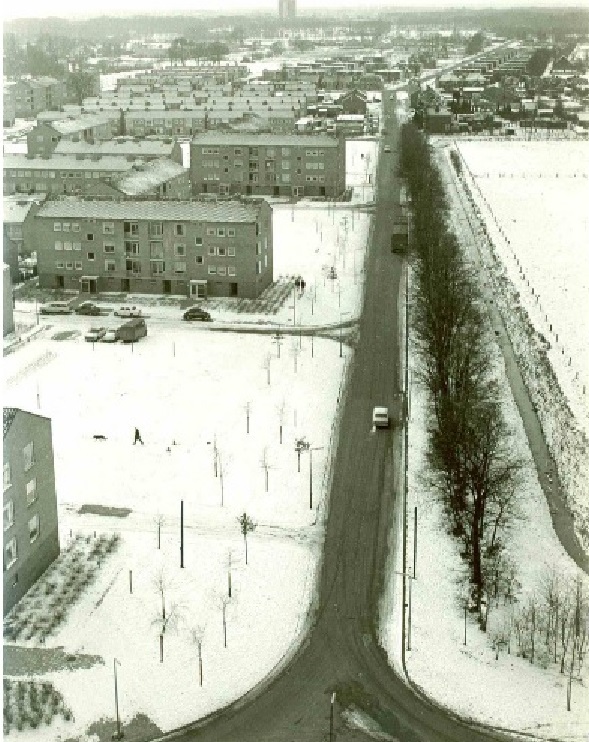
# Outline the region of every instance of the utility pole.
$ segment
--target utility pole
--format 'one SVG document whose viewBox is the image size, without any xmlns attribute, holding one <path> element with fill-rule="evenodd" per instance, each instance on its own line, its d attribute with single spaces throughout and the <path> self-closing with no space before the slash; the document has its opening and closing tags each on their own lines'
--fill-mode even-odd
<svg viewBox="0 0 589 742">
<path fill-rule="evenodd" d="M 123 731 L 121 729 L 120 717 L 119 713 L 118 694 L 117 671 L 117 664 L 120 664 L 118 660 L 115 657 L 113 662 L 114 674 L 114 686 L 115 700 L 116 722 L 117 730 L 112 736 L 113 740 L 119 740 L 123 739 L 124 735 Z"/>
<path fill-rule="evenodd" d="M 184 515 L 183 500 L 181 500 L 180 507 L 180 567 L 184 569 Z"/>
</svg>

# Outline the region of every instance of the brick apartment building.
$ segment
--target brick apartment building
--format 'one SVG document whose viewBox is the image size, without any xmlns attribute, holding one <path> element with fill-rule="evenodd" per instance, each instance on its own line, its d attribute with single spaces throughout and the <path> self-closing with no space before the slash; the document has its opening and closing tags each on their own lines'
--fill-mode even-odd
<svg viewBox="0 0 589 742">
<path fill-rule="evenodd" d="M 132 157 L 91 155 L 40 157 L 35 158 L 20 154 L 9 154 L 4 156 L 3 166 L 3 183 L 4 195 L 19 194 L 78 195 L 90 192 L 99 193 L 98 184 L 106 185 L 120 182 L 122 178 L 128 178 L 134 174 L 141 173 L 136 179 L 137 188 L 142 181 L 145 186 L 144 191 L 153 195 L 181 198 L 189 198 L 189 171 L 177 163 L 167 159 L 155 160 L 145 163 Z M 151 174 L 151 186 L 147 177 L 147 173 Z M 142 195 L 139 190 L 134 190 L 135 195 Z"/>
<path fill-rule="evenodd" d="M 174 201 L 98 201 L 69 197 L 45 203 L 36 214 L 32 227 L 32 240 L 37 251 L 39 287 L 77 290 L 83 293 L 128 292 L 183 295 L 198 298 L 210 296 L 228 296 L 256 298 L 273 280 L 272 209 L 264 200 Z"/>
<path fill-rule="evenodd" d="M 66 101 L 65 85 L 63 82 L 51 77 L 21 78 L 13 86 L 14 105 L 16 118 L 30 118 L 45 110 L 58 110 Z"/>
<path fill-rule="evenodd" d="M 3 609 L 4 616 L 20 599 L 58 556 L 60 551 L 51 426 L 51 419 L 10 407 L 3 410 Z"/>
<path fill-rule="evenodd" d="M 193 137 L 190 147 L 190 165 L 193 193 L 243 194 L 286 196 L 312 196 L 333 198 L 341 196 L 345 189 L 345 144 L 343 140 L 325 135 L 231 134 L 209 132 Z"/>
<path fill-rule="evenodd" d="M 110 116 L 103 114 L 90 114 L 63 118 L 48 122 L 38 123 L 27 135 L 27 153 L 32 156 L 50 156 L 60 141 L 64 139 L 75 141 L 84 141 L 91 143 L 112 138 L 114 134 L 112 114 Z"/>
</svg>

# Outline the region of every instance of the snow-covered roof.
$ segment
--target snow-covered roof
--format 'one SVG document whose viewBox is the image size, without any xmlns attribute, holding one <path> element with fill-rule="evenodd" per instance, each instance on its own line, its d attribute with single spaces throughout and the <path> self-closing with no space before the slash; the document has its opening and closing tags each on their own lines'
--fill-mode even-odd
<svg viewBox="0 0 589 742">
<path fill-rule="evenodd" d="M 211 132 L 195 135 L 192 139 L 192 145 L 207 145 L 211 144 L 245 146 L 255 146 L 264 145 L 284 146 L 293 145 L 308 146 L 339 147 L 339 139 L 324 135 L 270 134 L 264 133 L 252 135 Z"/>
<path fill-rule="evenodd" d="M 139 195 L 150 191 L 158 187 L 162 184 L 183 174 L 189 172 L 183 166 L 168 159 L 157 159 L 138 166 L 134 166 L 131 171 L 124 173 L 117 177 L 114 185 L 120 191 L 130 196 Z"/>
<path fill-rule="evenodd" d="M 226 200 L 214 202 L 204 201 L 128 201 L 120 202 L 93 200 L 86 200 L 74 197 L 52 200 L 41 207 L 36 216 L 50 218 L 90 218 L 119 220 L 184 221 L 220 222 L 252 222 L 257 220 L 260 208 L 257 203 Z"/>
</svg>

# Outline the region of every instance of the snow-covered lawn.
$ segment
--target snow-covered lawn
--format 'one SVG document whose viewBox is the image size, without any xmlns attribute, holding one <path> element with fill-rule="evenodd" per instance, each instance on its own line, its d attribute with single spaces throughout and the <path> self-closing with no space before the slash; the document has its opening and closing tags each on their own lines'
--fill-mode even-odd
<svg viewBox="0 0 589 742">
<path fill-rule="evenodd" d="M 88 670 L 54 673 L 51 678 L 75 714 L 75 724 L 62 722 L 40 732 L 10 732 L 18 740 L 47 739 L 83 731 L 93 719 L 113 718 L 112 662 L 118 659 L 121 715 L 125 723 L 142 711 L 164 731 L 202 715 L 238 697 L 258 682 L 297 645 L 312 600 L 316 562 L 321 546 L 325 502 L 344 377 L 352 352 L 334 331 L 332 339 L 285 334 L 279 346 L 271 335 L 210 332 L 208 327 L 181 323 L 177 308 L 149 307 L 148 336 L 133 346 L 84 343 L 79 317 L 48 319 L 49 327 L 4 359 L 5 403 L 47 415 L 52 421 L 60 528 L 64 545 L 73 533 L 120 532 L 121 547 L 105 564 L 103 573 L 46 646 L 64 646 L 66 651 L 100 655 L 105 662 Z M 303 275 L 308 286 L 296 301 L 296 325 L 325 324 L 353 319 L 359 311 L 364 257 L 370 216 L 339 204 L 334 210 L 319 202 L 275 206 L 275 275 Z M 166 633 L 164 663 L 160 665 L 157 629 L 151 625 L 160 604 L 153 583 L 163 565 L 170 584 L 167 601 L 181 603 L 179 629 Z M 227 649 L 223 645 L 221 594 L 227 586 L 228 551 L 231 555 L 234 592 L 227 610 Z M 203 640 L 204 684 L 199 688 L 197 653 L 188 631 L 197 623 L 206 627 Z M 293 294 L 280 311 L 262 319 L 287 326 L 295 319 Z M 131 509 L 126 518 L 77 512 L 84 505 Z M 248 537 L 248 566 L 237 517 L 246 512 L 257 526 Z M 304 437 L 314 448 L 311 474 L 309 453 L 303 452 L 299 471 L 294 441 Z M 180 501 L 184 501 L 185 569 L 179 567 Z M 214 318 L 223 324 L 246 317 L 216 310 Z M 163 516 L 161 552 L 156 549 L 156 516 Z M 146 445 L 133 445 L 133 428 L 138 427 Z M 133 571 L 133 595 L 129 593 L 129 570 Z M 335 267 L 336 279 L 325 278 L 330 267 Z M 58 331 L 66 338 L 52 339 Z"/>
</svg>

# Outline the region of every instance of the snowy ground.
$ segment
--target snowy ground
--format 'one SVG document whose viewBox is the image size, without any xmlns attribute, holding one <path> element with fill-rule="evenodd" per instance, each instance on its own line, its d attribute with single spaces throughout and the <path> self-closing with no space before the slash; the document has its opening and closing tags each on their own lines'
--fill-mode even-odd
<svg viewBox="0 0 589 742">
<path fill-rule="evenodd" d="M 513 637 L 511 656 L 502 650 L 497 661 L 488 636 L 468 616 L 464 643 L 464 613 L 459 602 L 460 584 L 464 568 L 456 542 L 445 534 L 442 508 L 424 480 L 427 400 L 424 392 L 416 382 L 411 384 L 411 416 L 409 436 L 408 531 L 408 568 L 413 571 L 413 510 L 418 507 L 416 580 L 411 585 L 411 650 L 406 652 L 406 664 L 410 679 L 428 695 L 461 715 L 492 725 L 533 734 L 542 738 L 584 742 L 589 728 L 589 678 L 585 669 L 583 682 L 574 681 L 572 691 L 572 711 L 566 711 L 566 680 L 552 664 L 545 670 L 516 656 Z M 521 520 L 516 522 L 513 530 L 510 554 L 518 566 L 518 578 L 524 587 L 518 597 L 521 606 L 530 595 L 541 596 L 543 584 L 552 568 L 567 577 L 575 576 L 575 568 L 554 534 L 547 505 L 536 476 L 520 418 L 511 396 L 505 395 L 504 412 L 514 434 L 517 451 L 526 461 L 525 480 L 521 492 Z M 392 663 L 398 666 L 400 661 L 399 615 L 392 613 L 381 628 L 382 641 Z M 394 593 L 400 591 L 400 580 L 392 568 L 383 605 L 398 605 Z M 415 359 L 411 359 L 410 378 L 415 378 Z M 502 363 L 498 360 L 497 367 L 503 374 Z M 504 377 L 502 387 L 510 389 Z"/>
<path fill-rule="evenodd" d="M 589 303 L 589 217 L 587 207 L 589 200 L 589 143 L 557 141 L 511 142 L 478 142 L 457 140 L 457 145 L 474 179 L 479 206 L 510 278 L 520 292 L 520 299 L 535 327 L 552 343 L 549 358 L 580 424 L 589 432 Z"/>
<path fill-rule="evenodd" d="M 118 658 L 121 714 L 125 722 L 141 711 L 165 731 L 236 699 L 273 669 L 297 644 L 310 608 L 323 521 L 342 385 L 352 351 L 334 330 L 332 339 L 285 335 L 279 347 L 271 336 L 213 332 L 180 322 L 178 308 L 149 306 L 148 337 L 133 346 L 84 343 L 80 333 L 87 323 L 76 316 L 42 319 L 49 327 L 5 359 L 5 402 L 50 416 L 53 428 L 56 476 L 62 544 L 77 532 L 121 532 L 122 545 L 66 623 L 46 646 L 65 646 L 67 651 L 101 655 L 106 663 L 80 672 L 55 673 L 54 682 L 74 711 L 75 726 L 62 722 L 42 731 L 44 740 L 83 731 L 91 720 L 113 717 L 112 661 Z M 363 265 L 371 215 L 347 204 L 304 203 L 274 205 L 275 275 L 302 275 L 307 283 L 304 295 L 289 298 L 276 315 L 262 316 L 215 311 L 218 324 L 267 321 L 282 325 L 321 325 L 353 319 L 359 313 L 363 282 Z M 159 663 L 157 631 L 151 624 L 159 605 L 153 582 L 163 565 L 169 586 L 169 601 L 182 604 L 178 629 L 166 636 L 164 664 Z M 362 188 L 375 163 L 363 164 L 361 154 L 376 153 L 373 141 L 352 144 L 350 184 Z M 227 552 L 231 551 L 234 594 L 228 609 L 228 647 L 223 647 L 221 596 L 227 583 Z M 189 636 L 196 623 L 205 627 L 203 643 L 204 685 L 198 686 L 196 649 Z M 128 507 L 133 512 L 124 518 L 77 513 L 82 505 Z M 236 518 L 246 511 L 258 526 L 248 537 L 249 565 L 244 564 L 244 544 Z M 300 473 L 293 443 L 303 437 L 314 446 L 311 499 L 309 453 L 302 454 Z M 178 567 L 180 501 L 183 500 L 186 536 L 185 569 Z M 33 321 L 32 303 L 17 302 L 17 322 Z M 163 516 L 162 551 L 157 551 L 155 516 Z M 40 739 L 37 732 L 12 732 L 16 740 Z M 134 426 L 140 430 L 146 446 L 131 445 Z M 129 594 L 128 571 L 133 570 L 133 595 Z M 51 339 L 59 331 L 72 334 L 61 340 Z M 93 440 L 96 432 L 107 436 L 105 441 Z M 166 685 L 165 703 L 157 690 Z M 338 278 L 325 277 L 332 266 Z M 117 321 L 109 315 L 104 325 Z"/>
</svg>

